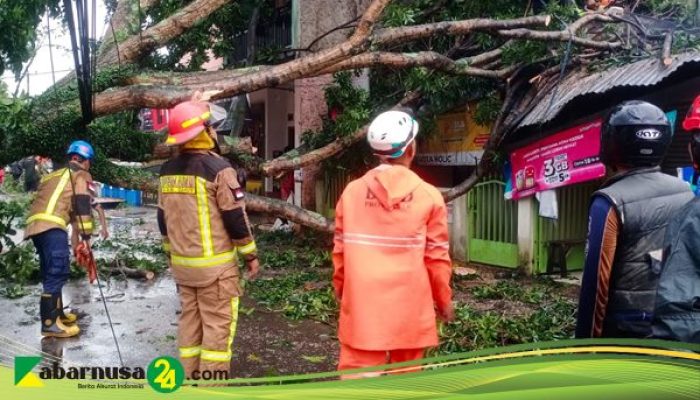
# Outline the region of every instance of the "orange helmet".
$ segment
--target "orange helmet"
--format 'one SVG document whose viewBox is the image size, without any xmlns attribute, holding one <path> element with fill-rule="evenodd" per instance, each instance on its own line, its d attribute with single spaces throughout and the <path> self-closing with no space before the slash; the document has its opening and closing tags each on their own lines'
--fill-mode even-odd
<svg viewBox="0 0 700 400">
<path fill-rule="evenodd" d="M 695 99 L 689 110 L 685 119 L 683 123 L 683 128 L 687 131 L 696 130 L 700 130 L 700 95 L 695 98 Z"/>
<path fill-rule="evenodd" d="M 193 139 L 208 126 L 211 115 L 209 104 L 205 102 L 186 101 L 175 106 L 169 113 L 168 130 L 168 135 L 165 144 L 171 146 L 183 144 Z"/>
</svg>

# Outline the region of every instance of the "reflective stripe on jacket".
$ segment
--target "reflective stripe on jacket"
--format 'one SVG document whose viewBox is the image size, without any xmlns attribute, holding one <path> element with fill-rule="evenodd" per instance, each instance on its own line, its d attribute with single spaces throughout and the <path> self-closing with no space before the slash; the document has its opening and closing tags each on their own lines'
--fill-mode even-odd
<svg viewBox="0 0 700 400">
<path fill-rule="evenodd" d="M 339 339 L 342 344 L 361 350 L 385 350 L 422 348 L 438 345 L 435 307 L 443 311 L 451 300 L 450 280 L 452 271 L 449 250 L 446 206 L 438 190 L 421 179 L 406 167 L 383 165 L 369 172 L 362 178 L 351 182 L 344 191 L 336 207 L 336 228 L 333 253 L 334 269 L 333 283 L 341 304 L 339 324 Z"/>
<path fill-rule="evenodd" d="M 175 279 L 179 284 L 196 287 L 207 286 L 216 280 L 226 268 L 233 268 L 236 264 L 237 253 L 247 257 L 255 257 L 256 248 L 245 211 L 242 190 L 237 181 L 235 172 L 228 161 L 215 154 L 204 151 L 185 151 L 179 156 L 162 166 L 160 179 L 158 221 L 163 239 L 164 249 L 170 253 L 171 265 Z"/>
<path fill-rule="evenodd" d="M 66 230 L 69 222 L 75 220 L 81 235 L 87 238 L 92 232 L 93 226 L 90 207 L 92 197 L 89 191 L 89 186 L 92 181 L 91 174 L 72 161 L 68 167 L 58 170 L 42 178 L 35 198 L 31 206 L 25 233 L 25 239 L 52 229 L 60 228 Z"/>
</svg>

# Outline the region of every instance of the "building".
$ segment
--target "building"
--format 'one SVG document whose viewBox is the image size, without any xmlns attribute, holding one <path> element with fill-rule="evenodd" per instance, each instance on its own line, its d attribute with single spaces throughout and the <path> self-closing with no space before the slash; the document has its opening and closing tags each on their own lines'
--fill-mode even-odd
<svg viewBox="0 0 700 400">
<path fill-rule="evenodd" d="M 369 4 L 368 0 L 333 2 L 318 0 L 266 0 L 274 10 L 270 16 L 262 16 L 254 32 L 241 31 L 230 39 L 237 45 L 232 53 L 216 64 L 210 66 L 209 70 L 241 66 L 249 57 L 247 43 L 250 35 L 254 35 L 256 52 L 266 54 L 266 63 L 275 64 L 287 61 L 302 53 L 298 49 L 314 51 L 342 42 L 350 29 L 333 30 L 359 16 Z M 289 146 L 296 147 L 300 145 L 303 132 L 319 128 L 327 112 L 323 89 L 332 82 L 332 75 L 301 79 L 272 88 L 268 88 L 244 95 L 248 108 L 241 136 L 250 136 L 259 156 L 269 161 L 281 153 Z M 294 203 L 313 209 L 315 204 L 317 168 L 311 167 L 301 171 L 295 171 L 296 178 Z M 157 131 L 156 126 L 167 126 L 167 110 L 150 110 L 142 113 L 143 128 Z M 278 196 L 274 178 L 250 176 L 249 183 L 253 191 L 271 196 Z M 226 108 L 230 108 L 230 100 L 218 104 Z M 221 130 L 225 133 L 232 127 L 228 126 Z M 365 84 L 363 80 L 359 79 L 357 84 Z"/>
<path fill-rule="evenodd" d="M 688 137 L 681 127 L 681 122 L 693 100 L 700 92 L 700 52 L 688 52 L 674 56 L 672 64 L 666 68 L 658 59 L 647 59 L 597 73 L 590 73 L 584 70 L 574 70 L 529 111 L 504 141 L 502 149 L 509 155 L 504 179 L 493 179 L 482 182 L 468 194 L 466 259 L 472 262 L 515 268 L 519 267 L 533 273 L 559 272 L 564 266 L 569 272 L 583 267 L 589 198 L 599 186 L 606 173 L 605 168 L 599 161 L 601 123 L 612 107 L 625 100 L 640 99 L 654 103 L 666 111 L 675 128 L 674 139 L 662 165 L 663 171 L 675 175 L 678 168 L 691 165 L 687 150 Z"/>
</svg>

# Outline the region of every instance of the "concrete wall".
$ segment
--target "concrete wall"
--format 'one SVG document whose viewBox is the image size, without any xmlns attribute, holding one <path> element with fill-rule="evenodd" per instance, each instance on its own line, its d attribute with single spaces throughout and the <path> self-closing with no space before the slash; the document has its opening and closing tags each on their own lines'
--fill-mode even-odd
<svg viewBox="0 0 700 400">
<path fill-rule="evenodd" d="M 330 1 L 326 0 L 293 0 L 293 13 L 298 16 L 294 29 L 293 48 L 304 48 L 310 45 L 316 38 L 333 29 L 355 18 L 363 12 L 371 0 Z M 296 80 L 294 87 L 295 107 L 295 124 L 296 146 L 300 141 L 300 137 L 305 131 L 317 129 L 321 126 L 321 117 L 327 113 L 323 88 L 333 81 L 331 75 L 312 78 Z M 314 210 L 315 202 L 315 181 L 318 168 L 312 166 L 303 169 L 303 184 L 297 185 L 295 203 Z M 313 50 L 322 49 L 343 42 L 353 30 L 349 29 L 335 32 L 325 37 L 313 46 Z"/>
<path fill-rule="evenodd" d="M 370 4 L 371 0 L 348 0 L 340 1 L 318 0 L 293 0 L 296 4 L 299 15 L 299 38 L 294 47 L 306 47 L 315 39 L 325 33 L 339 26 L 352 20 L 363 13 L 367 6 Z M 352 33 L 352 29 L 340 30 L 328 35 L 319 41 L 311 50 L 323 49 L 338 43 L 345 39 Z"/>
</svg>

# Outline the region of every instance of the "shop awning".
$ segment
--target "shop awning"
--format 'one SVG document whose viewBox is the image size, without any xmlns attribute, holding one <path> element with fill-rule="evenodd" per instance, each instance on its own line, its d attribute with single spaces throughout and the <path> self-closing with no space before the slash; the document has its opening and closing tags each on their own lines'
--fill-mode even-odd
<svg viewBox="0 0 700 400">
<path fill-rule="evenodd" d="M 586 70 L 577 71 L 565 77 L 556 90 L 552 90 L 545 98 L 536 105 L 528 115 L 524 117 L 516 129 L 542 124 L 554 119 L 565 106 L 573 100 L 579 97 L 590 94 L 600 94 L 619 87 L 639 87 L 655 85 L 669 77 L 681 67 L 693 63 L 700 67 L 700 52 L 692 51 L 673 56 L 673 61 L 670 66 L 664 66 L 658 58 L 647 59 L 597 73 L 591 73 Z M 553 101 L 552 96 L 556 96 Z"/>
</svg>

